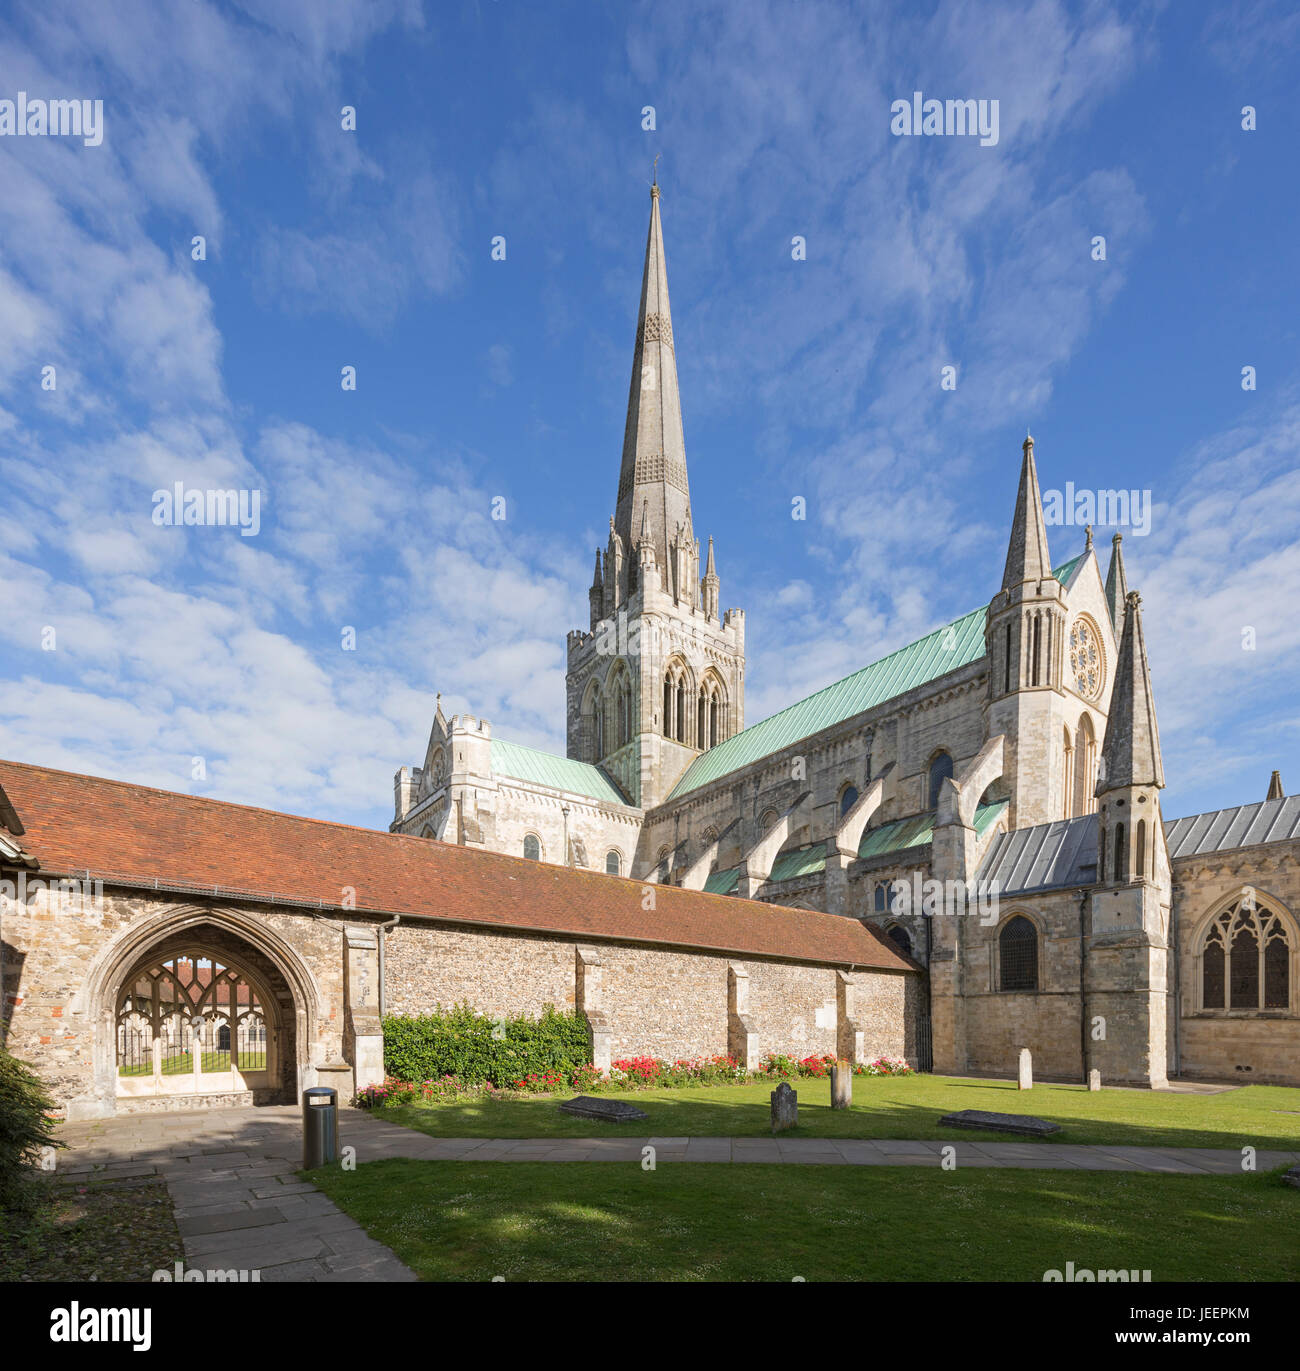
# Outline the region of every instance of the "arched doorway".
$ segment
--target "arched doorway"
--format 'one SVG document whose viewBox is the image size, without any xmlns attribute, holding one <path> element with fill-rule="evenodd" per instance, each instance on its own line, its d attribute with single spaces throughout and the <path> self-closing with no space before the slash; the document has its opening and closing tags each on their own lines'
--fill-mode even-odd
<svg viewBox="0 0 1300 1371">
<path fill-rule="evenodd" d="M 278 1076 L 279 1035 L 275 1016 L 256 977 L 210 953 L 198 949 L 140 966 L 120 990 L 115 1017 L 118 1093 L 125 1096 L 176 1094 L 210 1095 L 270 1089 Z"/>
<path fill-rule="evenodd" d="M 117 962 L 127 968 L 105 985 L 105 1011 L 111 1014 L 111 1039 L 104 1044 L 110 1054 L 114 1096 L 126 1109 L 149 1108 L 151 1099 L 166 1107 L 183 1107 L 177 1096 L 260 1104 L 293 1102 L 298 1092 L 306 1004 L 294 990 L 276 958 L 227 926 L 188 912 L 182 922 L 146 946 L 137 941 L 135 955 Z"/>
</svg>

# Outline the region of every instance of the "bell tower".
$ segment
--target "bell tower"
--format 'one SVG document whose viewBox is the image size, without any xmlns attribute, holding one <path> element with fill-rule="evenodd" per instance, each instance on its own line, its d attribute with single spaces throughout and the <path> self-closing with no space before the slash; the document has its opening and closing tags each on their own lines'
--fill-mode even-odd
<svg viewBox="0 0 1300 1371">
<path fill-rule="evenodd" d="M 1007 752 L 1004 779 L 1010 791 L 1010 827 L 1021 829 L 1060 818 L 1064 802 L 1063 760 L 1059 754 L 1065 724 L 1063 680 L 1067 609 L 1064 588 L 1052 572 L 1031 435 L 1023 443 L 1019 487 L 1001 589 L 987 611 L 985 638 L 989 661 L 988 736 L 1005 735 Z"/>
</svg>

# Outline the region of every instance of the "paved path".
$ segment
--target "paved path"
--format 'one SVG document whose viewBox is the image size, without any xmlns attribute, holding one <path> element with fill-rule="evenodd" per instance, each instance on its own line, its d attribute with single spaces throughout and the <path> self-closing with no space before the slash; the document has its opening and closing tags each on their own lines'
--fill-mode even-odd
<svg viewBox="0 0 1300 1371">
<path fill-rule="evenodd" d="M 325 1195 L 294 1175 L 302 1160 L 301 1112 L 293 1107 L 140 1114 L 63 1126 L 59 1136 L 70 1148 L 56 1155 L 59 1173 L 125 1177 L 158 1174 L 165 1179 L 173 1201 L 186 1269 L 259 1272 L 261 1281 L 413 1281 L 417 1278 L 387 1247 L 373 1239 Z M 368 1117 L 344 1109 L 343 1141 L 350 1142 L 353 1132 L 367 1132 Z"/>
<path fill-rule="evenodd" d="M 415 1275 L 321 1192 L 294 1176 L 301 1162 L 301 1114 L 295 1106 L 131 1115 L 65 1126 L 59 1133 L 70 1149 L 57 1155 L 60 1173 L 126 1177 L 161 1174 L 173 1198 L 187 1268 L 260 1271 L 262 1281 L 410 1281 Z M 358 1162 L 395 1158 L 478 1161 L 640 1161 L 646 1145 L 655 1147 L 657 1164 L 679 1161 L 938 1167 L 944 1147 L 954 1147 L 958 1167 L 1160 1172 L 1184 1174 L 1240 1174 L 1241 1150 L 1143 1147 L 962 1140 L 957 1142 L 748 1137 L 630 1137 L 513 1139 L 435 1138 L 354 1109 L 340 1109 L 340 1145 L 355 1148 Z M 1255 1163 L 1260 1170 L 1300 1163 L 1300 1152 L 1259 1151 Z"/>
</svg>

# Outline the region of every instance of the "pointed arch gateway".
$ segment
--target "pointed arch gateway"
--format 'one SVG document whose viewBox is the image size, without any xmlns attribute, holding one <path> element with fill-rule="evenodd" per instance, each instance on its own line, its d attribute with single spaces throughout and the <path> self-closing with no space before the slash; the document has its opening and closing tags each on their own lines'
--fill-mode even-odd
<svg viewBox="0 0 1300 1371">
<path fill-rule="evenodd" d="M 164 911 L 129 928 L 104 953 L 82 992 L 95 1012 L 94 1068 L 97 1096 L 131 1108 L 147 1107 L 150 1099 L 197 1097 L 258 1104 L 293 1103 L 306 1082 L 319 1007 L 314 979 L 294 950 L 264 921 L 244 912 L 189 907 Z"/>
</svg>

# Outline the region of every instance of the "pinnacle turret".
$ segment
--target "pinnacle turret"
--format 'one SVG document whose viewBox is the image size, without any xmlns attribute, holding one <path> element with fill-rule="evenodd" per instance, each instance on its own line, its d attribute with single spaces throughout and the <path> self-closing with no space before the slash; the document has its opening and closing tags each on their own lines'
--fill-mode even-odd
<svg viewBox="0 0 1300 1371">
<path fill-rule="evenodd" d="M 1033 437 L 1027 435 L 1022 448 L 1023 454 L 1018 494 L 1002 584 L 1004 591 L 1024 583 L 1046 580 L 1052 573 L 1035 462 Z"/>
<path fill-rule="evenodd" d="M 1124 614 L 1128 590 L 1121 548 L 1122 534 L 1115 532 L 1112 541 L 1112 550 L 1105 588 L 1106 599 L 1112 624 L 1117 640 L 1122 636 Z"/>
<path fill-rule="evenodd" d="M 1163 765 L 1140 612 L 1140 595 L 1131 590 L 1126 597 L 1123 628 L 1102 753 L 1102 767 L 1096 790 L 1099 796 L 1110 790 L 1136 786 L 1164 787 Z"/>
</svg>

